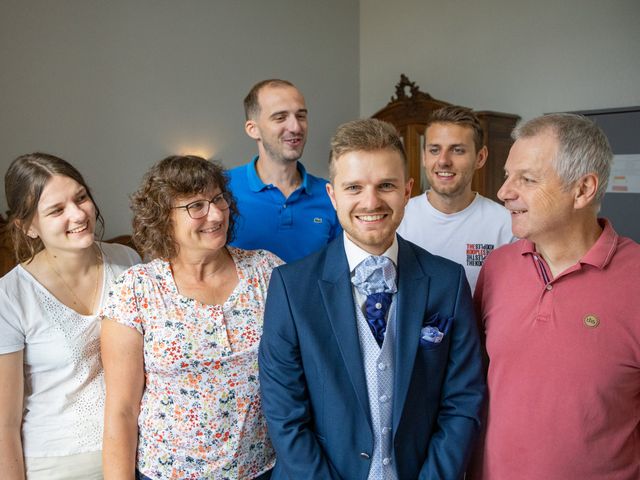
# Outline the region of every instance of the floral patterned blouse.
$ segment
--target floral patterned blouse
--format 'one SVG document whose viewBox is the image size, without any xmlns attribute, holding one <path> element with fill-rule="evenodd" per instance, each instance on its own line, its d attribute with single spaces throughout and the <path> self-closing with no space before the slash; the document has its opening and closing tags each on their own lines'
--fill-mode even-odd
<svg viewBox="0 0 640 480">
<path fill-rule="evenodd" d="M 223 305 L 207 305 L 181 295 L 178 291 L 168 262 L 158 259 L 129 268 L 113 285 L 102 315 L 139 331 L 144 340 L 145 388 L 140 407 L 137 469 L 152 479 L 251 479 L 272 468 L 275 462 L 275 453 L 268 437 L 266 422 L 262 413 L 259 392 L 257 352 L 262 330 L 265 300 L 272 269 L 282 263 L 278 257 L 264 250 L 248 251 L 227 247 L 235 263 L 239 282 Z"/>
</svg>

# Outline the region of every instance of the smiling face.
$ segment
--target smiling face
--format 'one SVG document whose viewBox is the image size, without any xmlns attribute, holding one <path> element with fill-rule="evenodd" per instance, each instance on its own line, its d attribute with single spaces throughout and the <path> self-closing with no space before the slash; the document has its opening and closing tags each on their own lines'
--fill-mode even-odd
<svg viewBox="0 0 640 480">
<path fill-rule="evenodd" d="M 267 85 L 260 90 L 258 95 L 259 111 L 256 117 L 246 121 L 245 128 L 247 134 L 258 142 L 259 154 L 261 158 L 267 157 L 274 162 L 284 164 L 297 161 L 302 155 L 306 141 L 307 131 L 307 111 L 304 98 L 295 87 Z"/>
<path fill-rule="evenodd" d="M 431 191 L 429 198 L 436 203 L 440 199 L 449 203 L 453 202 L 459 204 L 460 210 L 467 207 L 473 199 L 471 183 L 475 171 L 483 166 L 487 157 L 486 146 L 477 153 L 474 141 L 474 132 L 471 127 L 452 123 L 433 123 L 427 128 L 425 138 L 425 149 L 423 163 Z"/>
<path fill-rule="evenodd" d="M 563 238 L 573 221 L 575 192 L 572 188 L 567 188 L 555 170 L 553 163 L 558 147 L 556 137 L 548 131 L 535 136 L 520 138 L 513 144 L 505 165 L 506 180 L 498 192 L 498 197 L 505 203 L 505 207 L 511 212 L 513 234 L 520 238 L 525 238 L 537 244 L 550 243 Z"/>
<path fill-rule="evenodd" d="M 198 219 L 191 218 L 185 208 L 175 208 L 171 211 L 173 230 L 173 238 L 179 248 L 179 252 L 197 253 L 202 252 L 206 254 L 224 247 L 226 243 L 230 212 L 228 208 L 221 210 L 217 208 L 215 204 L 211 204 L 207 215 Z M 221 193 L 220 187 L 209 192 L 177 198 L 174 203 L 174 207 L 186 205 L 202 200 L 207 202 Z"/>
<path fill-rule="evenodd" d="M 75 250 L 90 247 L 94 241 L 94 233 L 96 221 L 96 209 L 85 188 L 76 181 L 69 177 L 61 175 L 53 175 L 43 188 L 36 212 L 27 230 L 27 235 L 33 238 L 39 237 L 47 250 Z"/>
<path fill-rule="evenodd" d="M 404 215 L 404 209 L 410 197 L 413 179 L 406 179 L 403 159 L 399 152 L 389 149 L 370 151 L 351 151 L 340 156 L 333 161 L 333 182 L 327 185 L 327 190 L 342 226 L 348 238 L 361 248 L 374 255 L 380 255 L 390 247 L 395 237 L 396 230 Z"/>
</svg>

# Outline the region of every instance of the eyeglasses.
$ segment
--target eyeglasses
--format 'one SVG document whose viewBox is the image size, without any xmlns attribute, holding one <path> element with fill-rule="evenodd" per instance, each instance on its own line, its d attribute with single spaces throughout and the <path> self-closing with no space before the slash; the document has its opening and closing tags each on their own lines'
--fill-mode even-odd
<svg viewBox="0 0 640 480">
<path fill-rule="evenodd" d="M 230 207 L 231 199 L 231 194 L 228 192 L 222 192 L 214 197 L 210 200 L 198 200 L 182 206 L 176 206 L 171 208 L 178 209 L 185 209 L 190 217 L 193 219 L 199 219 L 208 215 L 210 209 L 210 205 L 213 204 L 218 210 L 222 211 L 226 210 Z"/>
</svg>

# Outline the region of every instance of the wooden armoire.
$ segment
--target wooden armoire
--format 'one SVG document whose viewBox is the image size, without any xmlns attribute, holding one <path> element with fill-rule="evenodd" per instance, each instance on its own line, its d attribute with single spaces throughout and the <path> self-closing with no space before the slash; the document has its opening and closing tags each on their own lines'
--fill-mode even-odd
<svg viewBox="0 0 640 480">
<path fill-rule="evenodd" d="M 396 91 L 390 102 L 372 117 L 392 123 L 398 130 L 403 139 L 409 163 L 409 175 L 414 178 L 412 196 L 420 194 L 428 187 L 423 172 L 422 161 L 425 125 L 432 111 L 451 104 L 444 101 L 435 99 L 421 90 L 402 73 L 400 81 L 395 87 Z M 516 115 L 491 111 L 477 111 L 484 133 L 484 142 L 488 149 L 488 158 L 485 166 L 475 173 L 472 183 L 472 189 L 489 198 L 498 201 L 496 194 L 504 179 L 504 165 L 513 142 L 510 135 L 520 117 Z"/>
</svg>

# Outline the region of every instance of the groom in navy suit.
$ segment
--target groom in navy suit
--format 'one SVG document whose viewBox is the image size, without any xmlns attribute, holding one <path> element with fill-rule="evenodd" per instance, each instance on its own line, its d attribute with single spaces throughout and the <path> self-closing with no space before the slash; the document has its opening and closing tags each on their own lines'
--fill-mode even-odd
<svg viewBox="0 0 640 480">
<path fill-rule="evenodd" d="M 413 182 L 406 174 L 406 158 L 400 137 L 391 125 L 370 118 L 341 125 L 332 140 L 328 192 L 345 234 L 320 251 L 297 262 L 277 268 L 271 277 L 259 356 L 263 408 L 278 459 L 271 479 L 413 480 L 418 479 L 449 480 L 462 479 L 473 442 L 480 428 L 480 413 L 485 392 L 481 355 L 469 288 L 462 266 L 431 254 L 396 235 Z"/>
</svg>

